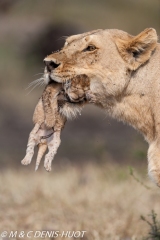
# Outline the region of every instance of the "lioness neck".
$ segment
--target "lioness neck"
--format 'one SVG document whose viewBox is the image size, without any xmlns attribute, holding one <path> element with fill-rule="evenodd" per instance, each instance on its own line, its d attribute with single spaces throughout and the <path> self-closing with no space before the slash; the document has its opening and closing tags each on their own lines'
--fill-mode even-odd
<svg viewBox="0 0 160 240">
<path fill-rule="evenodd" d="M 123 93 L 119 96 L 115 97 L 110 101 L 106 103 L 104 107 L 106 108 L 111 116 L 117 119 L 127 123 L 131 125 L 142 133 L 147 141 L 150 143 L 155 139 L 158 131 L 160 131 L 159 126 L 160 124 L 155 124 L 159 121 L 160 123 L 160 113 L 158 105 L 160 106 L 160 97 L 158 96 L 160 92 L 160 65 L 160 45 L 159 43 L 156 50 L 148 63 L 141 67 L 135 72 L 132 73 L 127 87 Z M 157 63 L 157 58 L 159 55 L 159 60 Z"/>
</svg>

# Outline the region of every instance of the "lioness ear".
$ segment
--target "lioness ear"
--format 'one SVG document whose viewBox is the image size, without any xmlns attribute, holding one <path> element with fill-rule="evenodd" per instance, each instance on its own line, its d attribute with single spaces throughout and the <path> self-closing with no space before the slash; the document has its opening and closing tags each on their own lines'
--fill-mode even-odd
<svg viewBox="0 0 160 240">
<path fill-rule="evenodd" d="M 124 40 L 116 38 L 115 41 L 118 49 L 122 57 L 127 63 L 130 70 L 135 70 L 147 61 L 150 57 L 153 51 L 156 47 L 158 39 L 157 35 L 156 30 L 152 28 L 147 28 L 149 29 L 146 29 L 138 35 L 134 37 L 131 37 L 130 40 Z"/>
</svg>

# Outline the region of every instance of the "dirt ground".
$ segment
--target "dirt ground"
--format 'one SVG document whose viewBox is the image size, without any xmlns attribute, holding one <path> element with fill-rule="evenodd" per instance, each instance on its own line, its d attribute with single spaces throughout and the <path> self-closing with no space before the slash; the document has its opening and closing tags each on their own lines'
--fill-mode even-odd
<svg viewBox="0 0 160 240">
<path fill-rule="evenodd" d="M 61 232 L 74 231 L 86 231 L 83 238 L 64 237 L 64 239 L 104 240 L 116 240 L 121 239 L 125 240 L 136 239 L 140 239 L 148 233 L 148 225 L 140 219 L 141 215 L 148 217 L 152 209 L 159 214 L 160 208 L 159 202 L 160 192 L 158 188 L 151 183 L 144 171 L 139 172 L 134 169 L 136 177 L 151 189 L 148 189 L 135 180 L 130 174 L 127 167 L 114 166 L 109 164 L 101 166 L 88 164 L 80 167 L 68 165 L 53 168 L 51 173 L 47 173 L 42 167 L 38 172 L 34 173 L 34 166 L 28 167 L 22 167 L 22 169 L 12 171 L 8 170 L 3 171 L 0 175 L 0 232 L 8 231 L 8 235 L 12 231 L 24 232 L 33 231 L 33 235 L 37 231 L 57 231 Z M 49 238 L 44 239 L 63 239 L 63 237 Z M 28 239 L 25 235 L 22 239 Z M 11 239 L 6 237 L 1 239 Z M 17 237 L 14 239 L 21 239 Z"/>
</svg>

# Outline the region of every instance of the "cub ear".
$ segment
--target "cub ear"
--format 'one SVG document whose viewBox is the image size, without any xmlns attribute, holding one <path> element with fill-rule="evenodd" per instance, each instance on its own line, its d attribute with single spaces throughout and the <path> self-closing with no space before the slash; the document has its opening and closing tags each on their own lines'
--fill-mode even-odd
<svg viewBox="0 0 160 240">
<path fill-rule="evenodd" d="M 130 37 L 130 39 L 128 40 L 124 40 L 117 38 L 115 40 L 116 44 L 120 54 L 122 57 L 127 63 L 130 70 L 135 70 L 141 66 L 143 64 L 150 58 L 153 51 L 156 47 L 157 45 L 158 37 L 155 29 L 151 28 L 148 28 L 146 29 L 138 35 L 134 37 Z"/>
</svg>

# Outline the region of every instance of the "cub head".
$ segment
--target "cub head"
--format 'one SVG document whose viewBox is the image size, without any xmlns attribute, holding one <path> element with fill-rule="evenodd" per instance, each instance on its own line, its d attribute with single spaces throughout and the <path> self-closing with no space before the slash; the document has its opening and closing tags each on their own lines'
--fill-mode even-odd
<svg viewBox="0 0 160 240">
<path fill-rule="evenodd" d="M 132 71 L 136 71 L 147 62 L 150 58 L 157 45 L 157 35 L 155 30 L 151 28 L 145 30 L 138 35 L 134 37 L 125 32 L 118 30 L 101 30 L 101 29 L 73 36 L 67 38 L 64 46 L 61 50 L 50 55 L 45 58 L 44 61 L 46 65 L 44 77 L 46 83 L 53 80 L 64 84 L 66 81 L 70 81 L 78 75 L 85 74 L 90 80 L 90 87 L 92 91 L 96 93 L 98 89 L 102 91 L 105 89 L 105 96 L 114 96 L 120 94 L 124 89 L 128 83 L 130 74 Z"/>
</svg>

